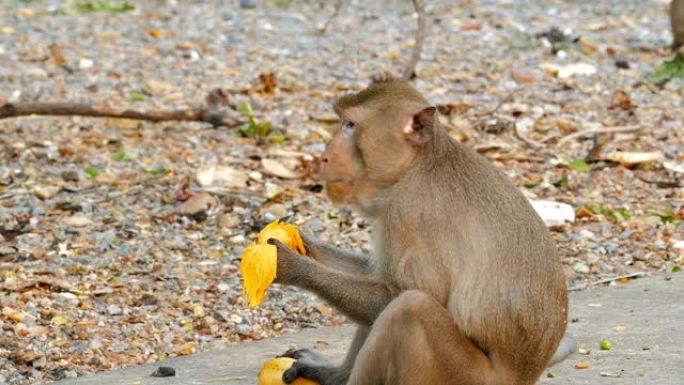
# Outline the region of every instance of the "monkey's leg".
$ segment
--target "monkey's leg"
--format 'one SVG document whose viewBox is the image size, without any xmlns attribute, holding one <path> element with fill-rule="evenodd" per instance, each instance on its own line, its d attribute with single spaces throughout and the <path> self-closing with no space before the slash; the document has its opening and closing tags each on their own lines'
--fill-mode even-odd
<svg viewBox="0 0 684 385">
<path fill-rule="evenodd" d="M 370 328 L 365 326 L 359 326 L 356 331 L 348 352 L 342 364 L 338 366 L 333 365 L 323 360 L 318 354 L 306 349 L 289 351 L 282 356 L 298 359 L 283 375 L 283 381 L 289 383 L 293 381 L 298 377 L 302 377 L 314 380 L 318 382 L 322 385 L 339 385 L 346 384 L 359 351 L 364 343 L 369 332 Z"/>
<path fill-rule="evenodd" d="M 305 245 L 312 258 L 325 265 L 334 269 L 354 274 L 369 274 L 371 269 L 370 258 L 365 255 L 326 244 L 309 235 L 302 234 Z"/>
<path fill-rule="evenodd" d="M 488 357 L 466 337 L 449 312 L 427 293 L 415 290 L 402 293 L 389 304 L 374 323 L 370 333 L 355 362 L 348 385 L 374 385 L 378 384 L 409 385 L 447 384 L 458 385 L 481 385 L 506 384 L 527 385 L 528 382 L 514 380 L 506 382 L 501 379 Z"/>
</svg>

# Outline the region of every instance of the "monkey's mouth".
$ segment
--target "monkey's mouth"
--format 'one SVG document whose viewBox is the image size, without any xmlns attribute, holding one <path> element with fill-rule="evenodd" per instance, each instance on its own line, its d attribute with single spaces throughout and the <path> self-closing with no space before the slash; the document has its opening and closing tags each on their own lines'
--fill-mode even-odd
<svg viewBox="0 0 684 385">
<path fill-rule="evenodd" d="M 352 187 L 352 182 L 345 180 L 339 180 L 325 183 L 325 188 L 328 195 L 332 201 L 337 202 L 345 201 L 351 191 Z"/>
</svg>

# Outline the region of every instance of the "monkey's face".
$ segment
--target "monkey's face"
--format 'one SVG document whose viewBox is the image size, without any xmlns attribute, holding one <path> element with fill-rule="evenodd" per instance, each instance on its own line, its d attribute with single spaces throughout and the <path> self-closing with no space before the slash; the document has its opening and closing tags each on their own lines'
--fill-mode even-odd
<svg viewBox="0 0 684 385">
<path fill-rule="evenodd" d="M 354 205 L 366 214 L 375 210 L 378 195 L 387 188 L 392 186 L 405 173 L 421 150 L 430 140 L 435 107 L 426 107 L 427 103 L 418 92 L 405 82 L 395 81 L 379 84 L 374 84 L 357 94 L 344 96 L 334 104 L 334 108 L 342 122 L 323 154 L 319 175 L 326 184 L 326 190 L 333 202 Z"/>
<path fill-rule="evenodd" d="M 358 179 L 363 169 L 363 162 L 356 143 L 356 137 L 357 133 L 355 124 L 349 120 L 343 120 L 341 126 L 328 144 L 325 151 L 322 156 L 319 172 L 319 176 L 326 184 L 326 191 L 333 202 L 340 203 L 353 203 L 350 198 L 355 179 Z"/>
</svg>

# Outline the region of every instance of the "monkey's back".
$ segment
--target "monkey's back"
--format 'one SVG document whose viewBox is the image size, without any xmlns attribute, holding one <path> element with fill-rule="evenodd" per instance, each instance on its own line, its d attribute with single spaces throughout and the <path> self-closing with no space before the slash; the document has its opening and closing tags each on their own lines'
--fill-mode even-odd
<svg viewBox="0 0 684 385">
<path fill-rule="evenodd" d="M 557 251 L 549 232 L 526 198 L 503 173 L 487 160 L 467 147 L 453 141 L 445 135 L 435 138 L 435 157 L 425 161 L 394 186 L 389 196 L 386 221 L 410 227 L 399 237 L 386 233 L 389 266 L 398 266 L 391 274 L 401 289 L 421 289 L 433 295 L 453 314 L 455 320 L 473 342 L 489 355 L 495 365 L 499 363 L 505 367 L 515 366 L 518 373 L 525 372 L 532 378 L 539 375 L 545 366 L 528 364 L 549 361 L 564 333 L 567 316 L 567 291 Z M 450 282 L 451 287 L 444 287 L 443 282 Z"/>
</svg>

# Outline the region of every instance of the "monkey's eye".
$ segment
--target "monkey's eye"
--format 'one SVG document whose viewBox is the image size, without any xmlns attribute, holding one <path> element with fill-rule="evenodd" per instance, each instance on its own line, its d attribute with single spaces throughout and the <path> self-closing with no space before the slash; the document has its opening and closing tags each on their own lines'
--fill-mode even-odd
<svg viewBox="0 0 684 385">
<path fill-rule="evenodd" d="M 348 134 L 349 134 L 353 133 L 355 129 L 355 125 L 352 121 L 348 120 L 343 120 L 342 125 L 342 129 L 343 133 Z"/>
</svg>

